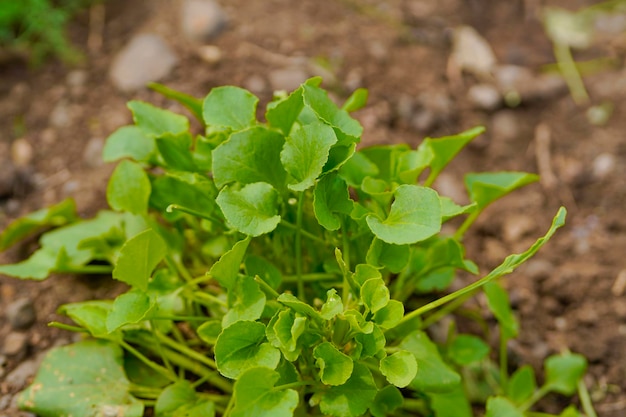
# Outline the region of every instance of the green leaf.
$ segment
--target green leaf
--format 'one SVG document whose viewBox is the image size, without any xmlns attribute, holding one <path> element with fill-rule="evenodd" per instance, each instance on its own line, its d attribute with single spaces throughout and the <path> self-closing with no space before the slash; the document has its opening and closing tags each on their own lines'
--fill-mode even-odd
<svg viewBox="0 0 626 417">
<path fill-rule="evenodd" d="M 336 417 L 354 417 L 363 415 L 372 404 L 377 393 L 377 389 L 370 371 L 363 364 L 355 363 L 352 374 L 345 384 L 332 387 L 323 393 L 320 404 L 320 408 L 322 413 Z"/>
<path fill-rule="evenodd" d="M 306 323 L 308 319 L 298 313 L 294 313 L 291 309 L 284 309 L 277 312 L 272 318 L 267 326 L 266 333 L 268 340 L 274 347 L 280 348 L 285 358 L 290 361 L 294 361 L 299 357 L 301 350 L 301 346 L 299 346 L 298 341 L 307 328 Z"/>
<path fill-rule="evenodd" d="M 230 415 L 233 417 L 291 417 L 299 402 L 299 395 L 294 389 L 281 389 L 274 386 L 281 376 L 277 372 L 266 368 L 252 368 L 243 373 L 234 385 L 235 406 Z"/>
<path fill-rule="evenodd" d="M 271 126 L 280 129 L 284 135 L 288 135 L 301 112 L 304 105 L 302 95 L 302 88 L 299 88 L 288 96 L 287 98 L 273 102 L 268 105 L 265 117 Z"/>
<path fill-rule="evenodd" d="M 400 388 L 403 388 L 409 385 L 416 375 L 418 370 L 418 365 L 414 355 L 407 351 L 398 351 L 384 358 L 380 362 L 380 371 L 386 378 L 388 382 Z"/>
<path fill-rule="evenodd" d="M 457 205 L 450 197 L 440 196 L 440 198 L 442 209 L 442 218 L 444 222 L 463 214 L 467 214 L 472 212 L 477 208 L 477 204 L 474 203 L 464 206 Z"/>
<path fill-rule="evenodd" d="M 472 140 L 477 136 L 481 134 L 485 131 L 484 127 L 475 127 L 459 134 L 435 139 L 427 138 L 419 147 L 426 146 L 431 148 L 433 154 L 433 158 L 430 162 L 430 173 L 426 182 L 429 186 L 450 161 Z"/>
<path fill-rule="evenodd" d="M 98 417 L 108 415 L 131 417 L 143 417 L 143 404 L 128 393 L 130 384 L 125 375 L 123 367 L 123 353 L 120 347 L 113 343 L 95 340 L 87 340 L 72 345 L 55 348 L 46 355 L 32 384 L 19 395 L 18 404 L 21 409 L 35 413 L 42 417 L 76 416 L 87 417 Z"/>
<path fill-rule="evenodd" d="M 484 285 L 483 289 L 487 297 L 487 301 L 489 308 L 494 314 L 501 326 L 505 338 L 509 339 L 517 336 L 519 332 L 519 324 L 514 316 L 510 306 L 507 292 L 496 282 L 492 281 Z"/>
<path fill-rule="evenodd" d="M 244 320 L 253 321 L 260 318 L 264 309 L 266 301 L 265 293 L 259 288 L 259 284 L 252 277 L 246 276 L 241 276 L 236 279 L 236 283 L 234 287 L 230 289 L 228 293 L 229 309 L 223 318 L 222 325 L 224 328 L 229 326 L 235 322 Z"/>
<path fill-rule="evenodd" d="M 254 255 L 249 255 L 244 259 L 246 274 L 250 276 L 258 276 L 273 289 L 277 289 L 280 285 L 282 281 L 282 275 L 280 270 L 273 264 L 264 258 Z"/>
<path fill-rule="evenodd" d="M 303 98 L 305 105 L 311 109 L 316 115 L 320 119 L 327 124 L 334 127 L 343 134 L 351 137 L 353 142 L 358 141 L 362 135 L 363 129 L 358 121 L 349 116 L 348 112 L 338 108 L 332 100 L 328 97 L 327 92 L 320 88 L 310 84 L 306 83 L 301 86 L 303 93 Z"/>
<path fill-rule="evenodd" d="M 524 417 L 524 413 L 516 408 L 514 404 L 510 402 L 507 398 L 503 397 L 490 397 L 487 401 L 486 408 L 486 412 L 485 417 Z"/>
<path fill-rule="evenodd" d="M 344 180 L 335 173 L 332 173 L 325 176 L 316 183 L 314 190 L 314 197 L 313 206 L 315 215 L 319 223 L 328 230 L 338 230 L 341 226 L 342 215 L 349 216 L 353 209 L 353 202 L 350 198 L 348 187 Z"/>
<path fill-rule="evenodd" d="M 262 323 L 247 321 L 239 321 L 224 329 L 218 338 L 215 345 L 215 358 L 218 370 L 223 375 L 228 378 L 234 379 L 238 379 L 246 370 L 257 367 L 266 367 L 272 369 L 276 368 L 280 360 L 281 355 L 280 351 L 266 342 L 265 327 Z"/>
<path fill-rule="evenodd" d="M 465 177 L 465 184 L 470 196 L 471 200 L 477 204 L 480 211 L 496 200 L 523 186 L 538 181 L 538 175 L 521 172 L 497 172 L 495 173 L 485 173 L 467 174 Z"/>
<path fill-rule="evenodd" d="M 109 333 L 113 332 L 123 326 L 129 324 L 135 324 L 145 320 L 148 315 L 155 305 L 155 301 L 150 298 L 146 293 L 138 289 L 134 289 L 117 297 L 114 302 L 111 310 L 108 314 L 106 320 L 106 328 Z"/>
<path fill-rule="evenodd" d="M 337 292 L 334 288 L 327 291 L 327 298 L 326 302 L 322 306 L 320 311 L 321 317 L 325 320 L 331 320 L 337 315 L 343 312 L 344 307 L 341 298 L 337 293 Z"/>
<path fill-rule="evenodd" d="M 158 397 L 154 409 L 155 417 L 215 417 L 215 406 L 211 401 L 200 399 L 190 382 L 186 380 L 180 380 L 175 383 L 165 388 Z"/>
<path fill-rule="evenodd" d="M 187 108 L 194 116 L 198 121 L 203 122 L 202 111 L 202 100 L 178 91 L 169 88 L 161 84 L 152 82 L 148 84 L 149 88 L 157 92 L 170 99 L 172 99 L 178 102 Z"/>
<path fill-rule="evenodd" d="M 48 227 L 59 227 L 69 223 L 75 222 L 78 218 L 76 211 L 76 206 L 74 200 L 68 198 L 59 203 L 44 209 L 36 211 L 18 219 L 9 224 L 0 235 L 0 251 L 5 250 L 17 242 L 42 230 Z"/>
<path fill-rule="evenodd" d="M 160 136 L 166 133 L 178 134 L 189 130 L 189 122 L 187 118 L 181 115 L 176 114 L 167 110 L 161 109 L 150 104 L 140 101 L 130 101 L 127 105 L 132 112 L 135 123 L 146 135 L 155 137 Z"/>
<path fill-rule="evenodd" d="M 209 271 L 209 275 L 216 279 L 222 287 L 230 291 L 235 287 L 237 278 L 240 270 L 242 262 L 251 239 L 249 237 L 234 244 L 232 248 L 227 252 L 213 265 Z"/>
<path fill-rule="evenodd" d="M 278 193 L 270 184 L 262 182 L 249 184 L 238 190 L 228 186 L 226 186 L 222 189 L 217 197 L 217 202 L 228 222 L 237 230 L 242 233 L 252 236 L 258 236 L 273 231 L 277 226 L 282 217 L 278 213 Z"/>
<path fill-rule="evenodd" d="M 392 204 L 390 212 L 386 219 L 382 220 L 373 214 L 366 216 L 367 224 L 375 235 L 380 239 L 388 243 L 400 245 L 411 244 L 427 239 L 440 231 L 441 227 L 441 208 L 438 195 L 433 189 L 411 185 L 400 185 L 394 193 L 395 200 Z"/>
<path fill-rule="evenodd" d="M 217 195 L 217 191 L 212 181 L 200 174 L 188 172 L 167 172 L 164 176 L 160 176 L 155 179 L 152 184 L 152 192 L 150 196 L 150 206 L 155 208 L 160 211 L 166 219 L 175 220 L 181 217 L 183 213 L 177 212 L 165 212 L 171 204 L 191 210 L 200 214 L 205 218 L 212 218 L 214 213 L 218 212 L 215 200 Z"/>
<path fill-rule="evenodd" d="M 147 135 L 143 130 L 136 126 L 124 126 L 118 129 L 107 138 L 103 150 L 103 158 L 104 162 L 112 162 L 124 158 L 130 158 L 136 161 L 144 162 L 149 160 L 156 150 L 156 146 L 154 138 Z"/>
<path fill-rule="evenodd" d="M 203 119 L 207 126 L 211 128 L 215 128 L 220 130 L 229 129 L 236 131 L 252 126 L 256 123 L 256 109 L 258 102 L 258 98 L 246 90 L 238 87 L 230 86 L 213 88 L 203 101 Z"/>
<path fill-rule="evenodd" d="M 400 322 L 404 315 L 404 305 L 400 301 L 394 300 L 390 300 L 387 305 L 383 308 L 377 311 L 374 315 L 374 322 L 379 326 L 384 329 L 390 329 L 396 326 Z"/>
<path fill-rule="evenodd" d="M 383 308 L 389 303 L 390 299 L 389 291 L 382 278 L 372 278 L 365 281 L 361 287 L 360 295 L 362 303 L 373 313 L 375 313 Z"/>
<path fill-rule="evenodd" d="M 452 391 L 441 393 L 429 393 L 431 407 L 435 413 L 435 417 L 472 417 L 474 416 L 471 405 L 465 393 L 462 384 L 457 384 Z M 502 415 L 501 417 L 507 417 L 509 416 Z"/>
<path fill-rule="evenodd" d="M 436 346 L 423 331 L 414 331 L 405 337 L 397 348 L 408 351 L 412 353 L 417 361 L 418 365 L 418 371 L 415 379 L 411 382 L 410 387 L 416 390 L 428 392 L 448 392 L 454 389 L 454 387 L 460 383 L 461 379 L 459 375 L 451 369 L 448 366 L 442 359 Z"/>
<path fill-rule="evenodd" d="M 368 94 L 368 90 L 364 88 L 357 88 L 351 95 L 343 104 L 342 109 L 349 113 L 356 111 L 362 108 L 367 104 Z"/>
<path fill-rule="evenodd" d="M 360 151 L 364 156 L 376 166 L 378 173 L 375 177 L 389 183 L 396 182 L 399 168 L 402 167 L 406 170 L 406 165 L 401 162 L 401 157 L 412 149 L 406 144 L 397 144 L 395 145 L 383 145 L 373 146 L 365 148 Z"/>
<path fill-rule="evenodd" d="M 100 339 L 106 339 L 114 341 L 121 339 L 118 333 L 112 334 L 106 327 L 106 320 L 108 315 L 112 309 L 113 302 L 108 300 L 93 300 L 62 305 L 58 310 L 59 313 L 67 316 L 84 328 L 94 337 Z"/>
<path fill-rule="evenodd" d="M 126 160 L 120 162 L 110 177 L 106 192 L 109 205 L 115 210 L 120 211 L 127 211 L 134 214 L 146 214 L 151 191 L 151 185 L 148 176 L 142 167 L 136 163 Z"/>
<path fill-rule="evenodd" d="M 196 172 L 194 171 L 200 171 L 194 161 L 191 150 L 193 143 L 193 139 L 190 133 L 186 131 L 184 133 L 176 134 L 167 133 L 156 138 L 156 144 L 160 154 L 168 167 L 175 170 Z"/>
<path fill-rule="evenodd" d="M 278 296 L 277 301 L 286 306 L 290 308 L 294 311 L 316 320 L 320 319 L 320 314 L 308 304 L 301 301 L 296 297 L 291 294 L 287 293 L 283 293 Z"/>
<path fill-rule="evenodd" d="M 386 344 L 386 339 L 384 334 L 380 327 L 376 325 L 374 325 L 371 332 L 367 333 L 358 333 L 353 337 L 358 346 L 357 353 L 352 357 L 363 359 L 370 357 L 374 357 L 379 358 L 385 355 L 384 349 Z"/>
<path fill-rule="evenodd" d="M 361 152 L 356 152 L 339 170 L 339 175 L 352 187 L 360 188 L 363 181 L 366 177 L 375 177 L 379 174 L 379 170 L 376 164 L 371 161 L 366 155 Z"/>
<path fill-rule="evenodd" d="M 207 344 L 211 346 L 215 345 L 217 339 L 222 330 L 221 321 L 216 319 L 209 319 L 203 323 L 198 327 L 196 331 L 200 339 Z"/>
<path fill-rule="evenodd" d="M 513 373 L 506 386 L 507 396 L 510 400 L 517 404 L 521 404 L 529 400 L 537 388 L 535 374 L 533 368 L 529 365 L 524 365 L 518 369 Z"/>
<path fill-rule="evenodd" d="M 399 389 L 392 385 L 387 385 L 378 391 L 374 400 L 370 408 L 370 412 L 373 417 L 385 417 L 392 414 L 395 410 L 403 405 L 405 399 Z"/>
<path fill-rule="evenodd" d="M 584 417 L 577 409 L 575 405 L 571 405 L 565 409 L 558 417 Z"/>
<path fill-rule="evenodd" d="M 423 171 L 430 166 L 431 162 L 434 158 L 434 154 L 432 148 L 428 146 L 421 146 L 416 150 L 410 150 L 399 154 L 397 164 L 397 178 L 405 184 L 415 184 Z"/>
<path fill-rule="evenodd" d="M 400 245 L 388 244 L 377 238 L 374 238 L 369 248 L 366 256 L 366 260 L 368 264 L 378 267 L 384 267 L 393 273 L 398 273 L 404 269 L 408 263 L 410 256 L 410 247 L 407 245 Z"/>
<path fill-rule="evenodd" d="M 462 366 L 483 360 L 489 353 L 490 347 L 480 338 L 472 335 L 464 334 L 460 334 L 455 337 L 448 349 L 448 354 L 451 360 L 457 364 Z"/>
<path fill-rule="evenodd" d="M 242 184 L 248 184 L 258 182 L 265 182 L 271 184 L 278 189 L 283 189 L 286 179 L 286 173 L 281 164 L 280 153 L 285 142 L 284 137 L 278 133 L 261 126 L 257 126 L 233 134 L 213 151 L 212 156 L 213 165 L 212 170 L 216 186 L 221 187 L 232 182 L 238 182 Z"/>
<path fill-rule="evenodd" d="M 294 179 L 287 186 L 294 191 L 303 191 L 312 186 L 321 173 L 328 158 L 331 146 L 337 142 L 337 138 L 333 129 L 327 125 L 317 122 L 315 122 L 293 130 L 287 138 L 280 156 L 283 165 L 288 174 Z"/>
<path fill-rule="evenodd" d="M 149 229 L 142 232 L 130 239 L 122 246 L 118 260 L 113 272 L 113 278 L 145 291 L 148 286 L 148 281 L 154 268 L 161 262 L 167 253 L 167 246 L 161 237 L 153 229 Z"/>
<path fill-rule="evenodd" d="M 335 386 L 344 384 L 352 374 L 354 363 L 352 359 L 338 350 L 331 342 L 324 342 L 315 347 L 313 351 L 313 355 L 316 360 L 316 364 L 319 369 L 320 380 L 325 384 Z"/>
<path fill-rule="evenodd" d="M 566 395 L 572 395 L 576 392 L 578 383 L 585 374 L 587 367 L 587 361 L 585 357 L 579 354 L 571 353 L 565 353 L 558 355 L 554 355 L 547 358 L 544 363 L 545 375 L 545 384 L 551 391 Z"/>
</svg>

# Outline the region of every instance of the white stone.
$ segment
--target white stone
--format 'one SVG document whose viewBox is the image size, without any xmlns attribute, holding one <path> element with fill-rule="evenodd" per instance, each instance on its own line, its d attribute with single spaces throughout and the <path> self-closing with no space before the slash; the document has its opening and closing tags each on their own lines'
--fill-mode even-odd
<svg viewBox="0 0 626 417">
<path fill-rule="evenodd" d="M 186 0 L 183 5 L 181 15 L 181 28 L 184 35 L 188 38 L 194 41 L 208 41 L 218 36 L 227 26 L 227 17 L 224 11 L 216 2 L 209 0 Z"/>
<path fill-rule="evenodd" d="M 471 87 L 468 92 L 468 98 L 472 105 L 482 110 L 491 111 L 499 107 L 501 100 L 501 96 L 498 90 L 494 87 L 487 84 L 478 84 Z"/>
<path fill-rule="evenodd" d="M 114 57 L 109 75 L 115 87 L 122 91 L 128 92 L 138 90 L 146 86 L 147 82 L 158 81 L 166 77 L 172 71 L 178 60 L 176 56 L 164 41 L 158 36 L 154 34 L 138 34 Z"/>
<path fill-rule="evenodd" d="M 497 61 L 494 53 L 488 42 L 473 28 L 469 26 L 460 26 L 454 29 L 453 38 L 452 58 L 459 69 L 467 72 L 482 78 L 487 77 L 492 73 Z"/>
</svg>

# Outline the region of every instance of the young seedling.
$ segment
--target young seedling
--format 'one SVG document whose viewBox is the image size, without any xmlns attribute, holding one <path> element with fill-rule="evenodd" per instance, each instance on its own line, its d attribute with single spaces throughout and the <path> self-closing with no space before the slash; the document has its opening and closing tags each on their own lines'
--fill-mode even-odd
<svg viewBox="0 0 626 417">
<path fill-rule="evenodd" d="M 111 134 L 104 149 L 105 161 L 119 161 L 106 189 L 110 209 L 89 220 L 79 219 L 70 200 L 15 221 L 0 236 L 2 248 L 49 227 L 57 227 L 41 236 L 39 249 L 25 262 L 0 266 L 0 273 L 38 280 L 56 272 L 107 273 L 128 285 L 128 291 L 111 300 L 92 300 L 60 306 L 59 311 L 77 324 L 50 324 L 86 335 L 84 341 L 50 351 L 32 385 L 20 395 L 19 406 L 43 417 L 65 415 L 96 416 L 107 415 L 142 416 L 149 408 L 154 416 L 306 416 L 473 416 L 471 404 L 482 404 L 488 416 L 533 416 L 532 407 L 549 391 L 571 396 L 580 388 L 587 361 L 571 352 L 546 359 L 544 385 L 538 386 L 532 369 L 524 366 L 509 376 L 505 345 L 519 330 L 500 279 L 536 253 L 565 222 L 565 209 L 559 209 L 547 233 L 523 253 L 508 256 L 501 265 L 461 290 L 446 292 L 458 270 L 477 275 L 477 264 L 465 258 L 463 236 L 485 207 L 518 188 L 537 180 L 534 174 L 511 172 L 468 174 L 465 181 L 472 203 L 463 207 L 429 187 L 458 152 L 484 130 L 480 127 L 449 137 L 425 139 L 417 149 L 402 144 L 357 149 L 363 127 L 347 113 L 365 105 L 366 93 L 359 89 L 340 109 L 320 86 L 321 79 L 313 77 L 293 92 L 268 103 L 264 124 L 256 119 L 258 99 L 246 90 L 231 86 L 215 88 L 202 101 L 157 85 L 153 88 L 186 106 L 202 125 L 200 134 L 191 133 L 188 118 L 136 100 L 128 103 L 135 123 Z M 494 353 L 482 335 L 460 334 L 453 325 L 446 340 L 435 343 L 427 329 L 446 315 L 454 321 L 454 310 L 477 291 L 485 291 L 489 307 L 500 324 L 500 350 Z M 442 223 L 465 217 L 453 235 L 442 234 Z M 570 407 L 559 416 L 579 416 L 577 409 Z"/>
</svg>

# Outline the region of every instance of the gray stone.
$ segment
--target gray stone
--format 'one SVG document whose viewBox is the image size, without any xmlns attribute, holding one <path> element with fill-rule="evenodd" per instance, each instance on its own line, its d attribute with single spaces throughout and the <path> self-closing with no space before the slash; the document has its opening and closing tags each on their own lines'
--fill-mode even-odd
<svg viewBox="0 0 626 417">
<path fill-rule="evenodd" d="M 15 355 L 19 353 L 24 350 L 27 344 L 27 336 L 25 333 L 17 332 L 10 332 L 5 338 L 3 344 L 3 351 L 5 355 L 11 356 Z"/>
<path fill-rule="evenodd" d="M 63 128 L 68 126 L 72 122 L 72 118 L 70 110 L 67 101 L 61 99 L 53 108 L 50 114 L 49 121 L 52 126 L 56 128 Z"/>
<path fill-rule="evenodd" d="M 494 53 L 488 42 L 473 28 L 469 26 L 461 26 L 454 29 L 453 38 L 452 54 L 451 58 L 461 71 L 465 71 L 483 79 L 489 77 L 495 66 L 497 61 Z"/>
<path fill-rule="evenodd" d="M 558 96 L 567 92 L 567 86 L 564 80 L 560 76 L 547 74 L 539 75 L 535 75 L 529 68 L 513 65 L 503 65 L 495 68 L 494 72 L 494 76 L 497 85 L 504 96 L 507 104 L 511 106 L 515 106 L 522 102 L 550 99 Z"/>
<path fill-rule="evenodd" d="M 40 363 L 43 358 L 43 355 L 38 355 L 36 358 L 27 360 L 21 363 L 12 371 L 6 375 L 5 381 L 9 387 L 20 389 L 24 388 L 29 378 L 33 377 L 36 373 Z"/>
<path fill-rule="evenodd" d="M 14 330 L 23 330 L 28 328 L 34 324 L 36 320 L 36 314 L 33 303 L 29 298 L 19 298 L 8 305 L 5 311 L 7 320 Z"/>
<path fill-rule="evenodd" d="M 283 90 L 290 92 L 296 89 L 308 78 L 308 74 L 304 69 L 297 67 L 292 67 L 290 68 L 285 68 L 272 71 L 268 74 L 270 85 L 274 91 Z"/>
<path fill-rule="evenodd" d="M 518 137 L 520 128 L 517 116 L 512 110 L 502 110 L 495 113 L 492 118 L 490 131 L 494 142 L 510 142 L 514 140 Z"/>
<path fill-rule="evenodd" d="M 88 167 L 94 168 L 103 165 L 102 155 L 102 151 L 104 146 L 104 139 L 96 137 L 91 139 L 87 143 L 83 152 L 83 159 L 85 163 Z"/>
<path fill-rule="evenodd" d="M 176 64 L 178 60 L 176 56 L 163 40 L 162 38 L 154 34 L 139 34 L 134 37 L 114 58 L 109 74 L 112 81 L 115 87 L 122 91 L 129 92 L 141 89 L 148 83 L 152 81 L 158 81 L 168 76 Z"/>
<path fill-rule="evenodd" d="M 34 154 L 33 148 L 28 141 L 24 138 L 19 138 L 14 141 L 11 147 L 11 154 L 13 162 L 16 166 L 21 167 L 25 167 L 30 165 L 32 161 Z"/>
<path fill-rule="evenodd" d="M 220 61 L 222 57 L 222 53 L 221 49 L 217 46 L 213 45 L 203 45 L 197 48 L 197 52 L 198 56 L 204 61 L 212 65 L 216 64 Z"/>
<path fill-rule="evenodd" d="M 498 90 L 494 86 L 487 84 L 478 84 L 471 87 L 468 92 L 468 99 L 473 106 L 484 111 L 492 111 L 499 107 L 501 103 L 501 96 Z"/>
<path fill-rule="evenodd" d="M 595 158 L 592 164 L 592 173 L 595 178 L 601 180 L 606 178 L 612 174 L 615 170 L 616 165 L 617 165 L 615 156 L 609 153 L 602 153 Z"/>
<path fill-rule="evenodd" d="M 220 6 L 216 2 L 209 0 L 186 0 L 183 4 L 181 12 L 181 28 L 184 35 L 191 40 L 205 42 L 214 39 L 225 30 L 228 25 L 227 15 Z"/>
<path fill-rule="evenodd" d="M 257 74 L 254 74 L 248 78 L 244 81 L 243 86 L 248 90 L 255 94 L 260 94 L 266 91 L 267 87 L 267 83 L 264 78 Z"/>
</svg>

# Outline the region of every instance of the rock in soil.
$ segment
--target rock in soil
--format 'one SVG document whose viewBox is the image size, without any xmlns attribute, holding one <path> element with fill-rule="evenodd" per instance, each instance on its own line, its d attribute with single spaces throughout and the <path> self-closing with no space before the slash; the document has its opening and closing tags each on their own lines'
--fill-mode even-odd
<svg viewBox="0 0 626 417">
<path fill-rule="evenodd" d="M 20 298 L 10 303 L 5 310 L 5 314 L 8 322 L 14 330 L 23 330 L 29 328 L 36 320 L 36 314 L 33 303 L 29 298 Z"/>
<path fill-rule="evenodd" d="M 271 71 L 268 76 L 271 87 L 274 91 L 281 90 L 291 91 L 297 88 L 308 78 L 308 74 L 304 69 L 297 67 L 293 67 L 291 68 L 287 68 Z"/>
<path fill-rule="evenodd" d="M 127 92 L 138 90 L 146 86 L 146 84 L 152 81 L 158 81 L 168 76 L 179 60 L 174 53 L 160 36 L 153 34 L 139 34 L 134 37 L 114 58 L 109 74 L 112 81 L 115 87 L 122 91 Z"/>
<path fill-rule="evenodd" d="M 480 78 L 485 78 L 489 76 L 496 64 L 496 57 L 489 43 L 473 28 L 469 26 L 460 26 L 455 29 L 453 35 L 453 49 L 451 58 L 456 66 L 461 70 L 472 74 Z"/>
<path fill-rule="evenodd" d="M 27 334 L 19 332 L 10 332 L 5 338 L 3 344 L 3 353 L 9 356 L 13 356 L 18 354 L 24 350 L 27 345 Z"/>
<path fill-rule="evenodd" d="M 494 87 L 488 84 L 478 84 L 471 87 L 468 92 L 468 98 L 470 103 L 475 107 L 481 110 L 488 111 L 492 111 L 498 108 L 501 103 L 501 96 L 498 90 Z"/>
<path fill-rule="evenodd" d="M 226 29 L 228 25 L 227 16 L 221 7 L 216 2 L 209 0 L 188 0 L 183 3 L 181 14 L 181 28 L 184 35 L 191 40 L 203 42 L 209 41 L 215 38 Z"/>
</svg>

